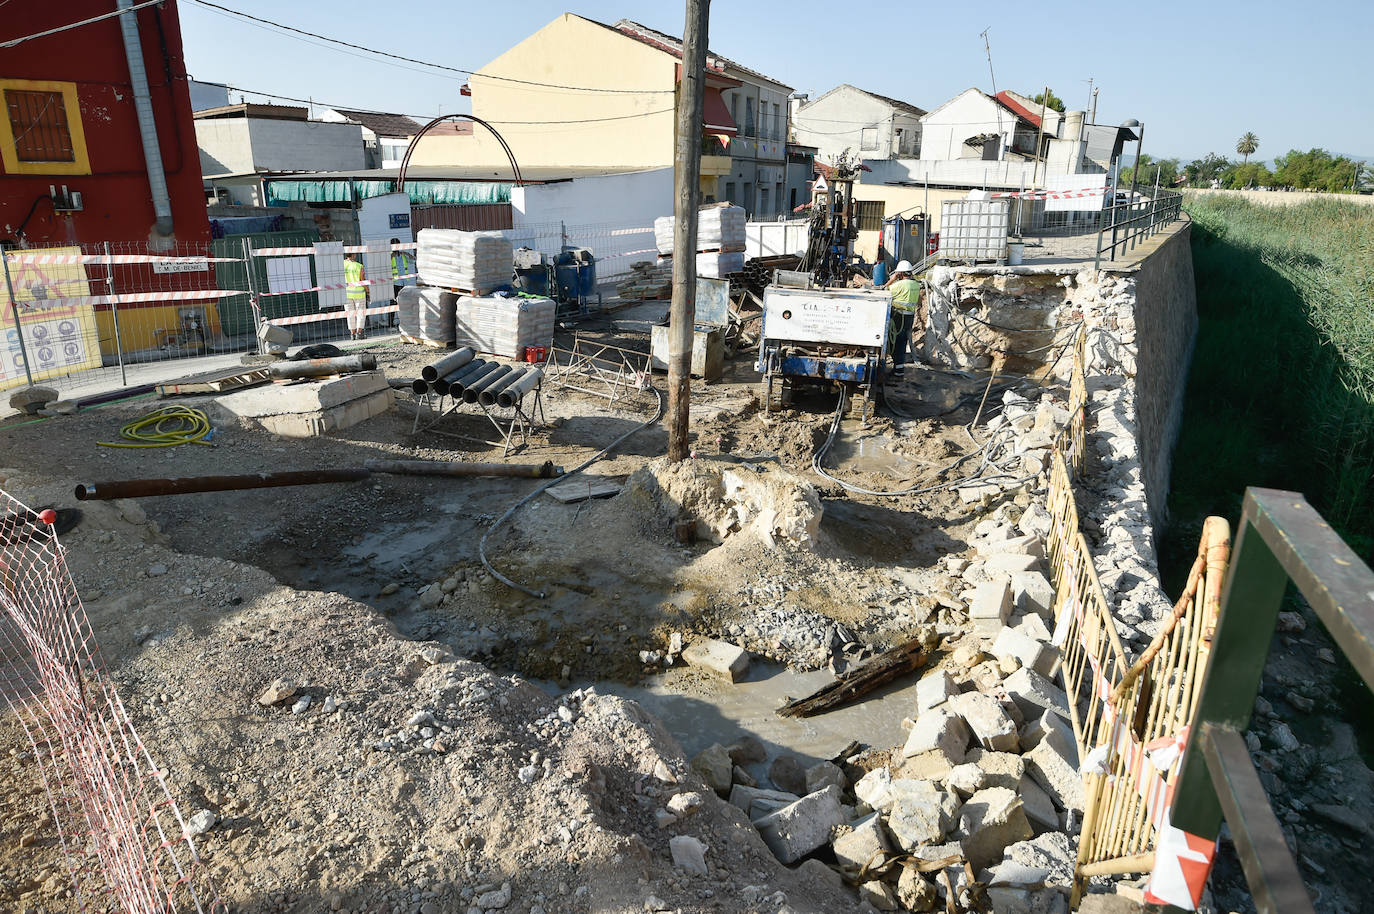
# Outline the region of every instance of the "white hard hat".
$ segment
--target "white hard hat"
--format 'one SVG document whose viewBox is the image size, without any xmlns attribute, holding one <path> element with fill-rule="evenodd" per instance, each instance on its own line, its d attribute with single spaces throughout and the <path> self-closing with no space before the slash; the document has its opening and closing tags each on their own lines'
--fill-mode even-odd
<svg viewBox="0 0 1374 914">
<path fill-rule="evenodd" d="M 913 270 L 913 266 L 909 260 L 902 260 L 895 266 L 894 273 L 910 272 Z"/>
</svg>

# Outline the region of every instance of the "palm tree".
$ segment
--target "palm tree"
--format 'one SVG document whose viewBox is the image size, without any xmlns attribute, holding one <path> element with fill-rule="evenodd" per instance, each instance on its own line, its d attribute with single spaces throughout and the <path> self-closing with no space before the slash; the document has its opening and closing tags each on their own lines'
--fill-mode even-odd
<svg viewBox="0 0 1374 914">
<path fill-rule="evenodd" d="M 1259 138 L 1252 132 L 1246 132 L 1237 142 L 1236 147 L 1236 151 L 1243 156 L 1243 164 L 1248 163 L 1248 156 L 1257 151 L 1259 144 Z"/>
</svg>

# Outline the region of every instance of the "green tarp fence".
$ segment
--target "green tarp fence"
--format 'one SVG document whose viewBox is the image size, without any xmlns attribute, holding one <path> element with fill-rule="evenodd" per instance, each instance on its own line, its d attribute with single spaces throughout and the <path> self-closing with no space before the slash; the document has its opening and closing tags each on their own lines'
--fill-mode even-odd
<svg viewBox="0 0 1374 914">
<path fill-rule="evenodd" d="M 268 181 L 266 187 L 267 205 L 279 206 L 294 202 L 319 203 L 355 203 L 360 200 L 395 192 L 396 184 L 395 180 L 301 180 L 282 179 Z M 506 183 L 484 182 L 408 180 L 405 187 L 412 204 L 490 204 L 509 203 L 512 184 Z"/>
</svg>

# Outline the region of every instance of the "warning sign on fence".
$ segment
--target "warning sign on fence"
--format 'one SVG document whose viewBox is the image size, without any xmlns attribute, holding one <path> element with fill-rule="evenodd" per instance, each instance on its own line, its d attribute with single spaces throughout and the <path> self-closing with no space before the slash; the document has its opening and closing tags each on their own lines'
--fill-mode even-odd
<svg viewBox="0 0 1374 914">
<path fill-rule="evenodd" d="M 16 328 L 13 308 L 6 295 L 0 315 L 0 390 L 27 384 L 23 353 L 26 349 L 34 381 L 102 365 L 94 311 L 91 305 L 71 304 L 70 300 L 92 294 L 84 267 L 79 264 L 40 264 L 11 260 L 9 267 L 21 323 Z M 49 249 L 44 253 L 80 255 L 79 247 Z M 19 334 L 22 330 L 24 346 L 21 350 Z"/>
</svg>

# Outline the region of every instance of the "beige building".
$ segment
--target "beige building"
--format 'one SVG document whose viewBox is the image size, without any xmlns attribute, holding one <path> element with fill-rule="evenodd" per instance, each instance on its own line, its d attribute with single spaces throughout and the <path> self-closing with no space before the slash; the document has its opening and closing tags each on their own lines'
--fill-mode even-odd
<svg viewBox="0 0 1374 914">
<path fill-rule="evenodd" d="M 505 140 L 521 167 L 588 167 L 633 170 L 668 167 L 674 164 L 677 89 L 681 67 L 681 40 L 625 19 L 612 26 L 566 12 L 477 71 L 463 90 L 472 98 L 473 115 L 492 124 Z M 743 206 L 752 218 L 774 218 L 785 210 L 786 156 L 790 87 L 720 56 L 708 53 L 701 189 L 706 201 L 729 200 Z M 414 148 L 411 164 L 431 166 L 505 166 L 508 160 L 498 141 L 479 124 L 427 135 Z"/>
</svg>

